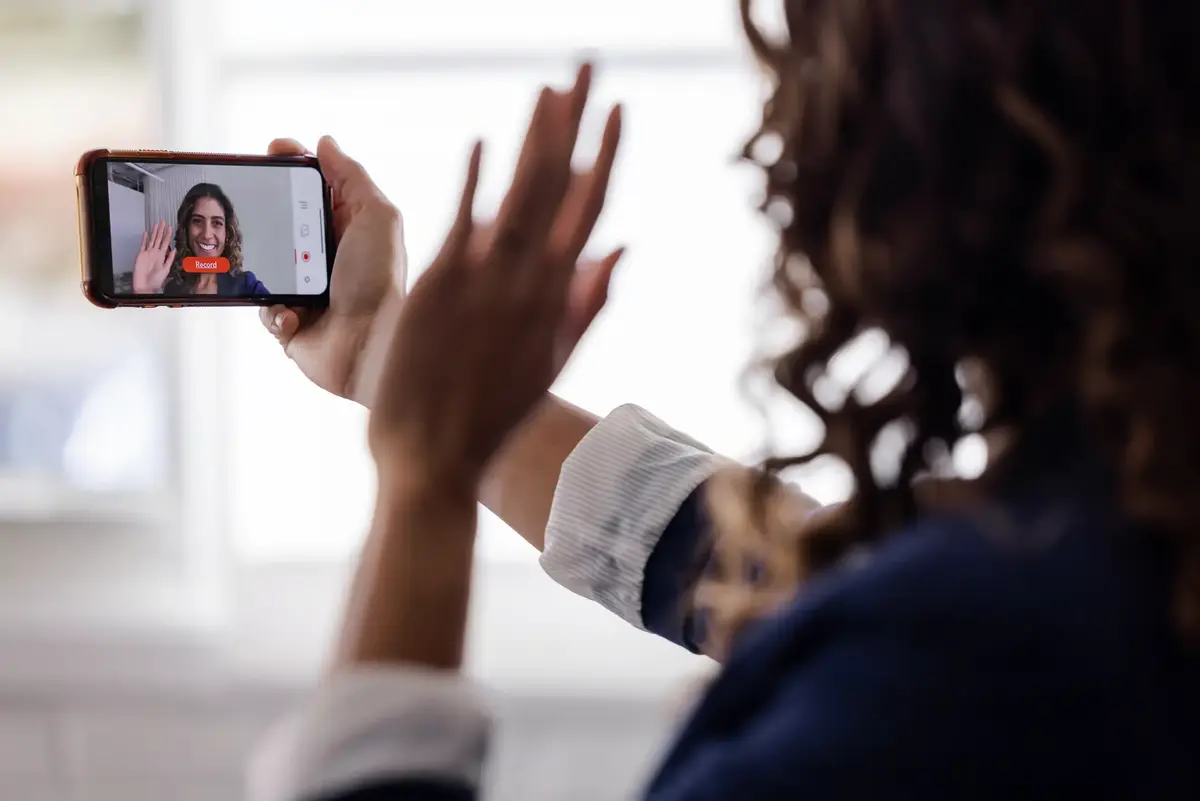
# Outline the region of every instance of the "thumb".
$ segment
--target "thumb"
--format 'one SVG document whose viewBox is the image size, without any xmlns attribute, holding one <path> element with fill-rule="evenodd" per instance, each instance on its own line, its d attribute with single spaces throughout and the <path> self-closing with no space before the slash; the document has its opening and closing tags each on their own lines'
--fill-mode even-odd
<svg viewBox="0 0 1200 801">
<path fill-rule="evenodd" d="M 625 248 L 619 248 L 600 260 L 580 265 L 570 288 L 565 335 L 571 343 L 578 342 L 604 306 L 607 300 L 612 273 L 624 254 Z"/>
<path fill-rule="evenodd" d="M 357 208 L 383 196 L 360 163 L 348 156 L 340 147 L 331 136 L 326 135 L 318 142 L 317 155 L 322 171 L 339 201 Z"/>
<path fill-rule="evenodd" d="M 262 307 L 260 311 L 260 320 L 270 333 L 274 335 L 286 349 L 294 336 L 300 328 L 300 319 L 297 311 L 281 305 Z"/>
</svg>

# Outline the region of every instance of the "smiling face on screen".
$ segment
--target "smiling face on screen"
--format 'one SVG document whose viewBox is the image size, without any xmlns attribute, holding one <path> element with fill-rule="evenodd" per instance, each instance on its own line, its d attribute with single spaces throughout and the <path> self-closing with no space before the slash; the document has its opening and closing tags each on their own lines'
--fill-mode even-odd
<svg viewBox="0 0 1200 801">
<path fill-rule="evenodd" d="M 229 261 L 230 271 L 235 276 L 241 272 L 243 253 L 241 232 L 232 202 L 220 186 L 212 183 L 200 183 L 193 186 L 182 199 L 176 214 L 176 241 L 177 253 L 174 273 L 178 281 L 188 284 L 196 280 L 196 275 L 181 272 L 183 259 L 189 256 L 213 258 L 223 257 Z"/>
<path fill-rule="evenodd" d="M 200 281 L 210 286 L 215 275 L 184 272 L 183 266 L 186 257 L 214 258 L 223 257 L 229 261 L 228 273 L 235 278 L 243 271 L 243 248 L 241 232 L 233 204 L 220 186 L 212 183 L 199 183 L 190 188 L 177 208 L 175 241 L 176 255 L 167 284 L 171 292 L 181 294 L 192 294 L 199 291 Z"/>
<path fill-rule="evenodd" d="M 220 202 L 212 197 L 202 197 L 197 200 L 193 208 L 188 224 L 188 234 L 190 249 L 195 255 L 202 257 L 216 257 L 224 254 L 227 230 L 227 223 L 225 211 Z"/>
</svg>

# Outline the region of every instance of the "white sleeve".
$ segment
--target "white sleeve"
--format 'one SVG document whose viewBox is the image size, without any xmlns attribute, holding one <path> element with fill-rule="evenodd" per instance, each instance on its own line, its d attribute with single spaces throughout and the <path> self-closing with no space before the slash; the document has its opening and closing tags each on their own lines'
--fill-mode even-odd
<svg viewBox="0 0 1200 801">
<path fill-rule="evenodd" d="M 636 405 L 623 405 L 612 412 L 587 434 L 563 464 L 549 518 L 541 564 L 548 575 L 567 589 L 598 603 L 638 628 L 644 628 L 641 607 L 643 575 L 647 562 L 662 533 L 688 496 L 701 484 L 729 462 Z"/>
<path fill-rule="evenodd" d="M 407 666 L 349 670 L 330 679 L 299 712 L 282 722 L 267 738 L 249 765 L 247 798 L 251 801 L 298 801 L 349 792 L 368 783 L 411 778 L 442 780 L 478 788 L 482 772 L 491 720 L 476 687 L 458 674 Z"/>
</svg>

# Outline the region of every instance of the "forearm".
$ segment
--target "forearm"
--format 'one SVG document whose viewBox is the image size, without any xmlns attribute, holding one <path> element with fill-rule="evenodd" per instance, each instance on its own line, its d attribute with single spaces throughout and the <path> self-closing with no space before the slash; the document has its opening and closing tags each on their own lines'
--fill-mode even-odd
<svg viewBox="0 0 1200 801">
<path fill-rule="evenodd" d="M 372 528 L 352 584 L 346 608 L 336 667 L 347 667 L 378 664 L 408 664 L 443 669 L 457 669 L 461 664 L 469 597 L 477 501 L 469 488 L 434 487 L 420 490 L 382 480 Z"/>
<path fill-rule="evenodd" d="M 393 334 L 402 309 L 404 299 L 401 292 L 394 288 L 387 292 L 369 326 L 355 328 L 357 342 L 351 343 L 350 352 L 357 354 L 356 366 L 349 377 L 345 391 L 340 394 L 358 403 L 368 410 L 372 407 Z"/>
<path fill-rule="evenodd" d="M 599 422 L 597 417 L 548 393 L 545 400 L 511 437 L 489 467 L 481 487 L 480 501 L 540 552 L 544 550 L 547 525 L 563 464 L 583 438 Z"/>
</svg>

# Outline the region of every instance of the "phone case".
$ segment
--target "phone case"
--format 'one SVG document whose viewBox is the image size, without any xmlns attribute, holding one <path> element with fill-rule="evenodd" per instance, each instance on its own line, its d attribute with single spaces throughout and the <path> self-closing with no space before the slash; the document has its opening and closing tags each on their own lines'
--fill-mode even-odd
<svg viewBox="0 0 1200 801">
<path fill-rule="evenodd" d="M 126 307 L 146 308 L 200 306 L 257 306 L 281 304 L 300 307 L 323 307 L 328 305 L 329 288 L 319 295 L 270 295 L 239 297 L 223 297 L 211 295 L 196 295 L 188 299 L 150 295 L 136 297 L 119 297 L 102 289 L 112 282 L 97 275 L 94 206 L 90 180 L 93 167 L 97 161 L 120 159 L 224 165 L 293 163 L 316 167 L 319 173 L 319 164 L 315 156 L 208 153 L 149 149 L 124 150 L 94 149 L 81 155 L 75 166 L 81 270 L 81 287 L 84 295 L 96 307 L 108 309 Z M 326 255 L 330 273 L 328 281 L 332 282 L 332 266 L 335 255 L 335 245 L 332 234 L 331 194 L 322 178 L 325 212 L 324 230 L 327 242 Z M 104 268 L 111 270 L 110 259 L 104 259 Z"/>
</svg>

